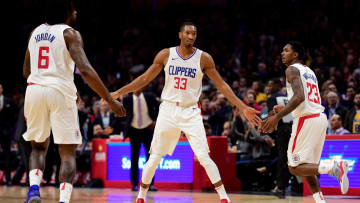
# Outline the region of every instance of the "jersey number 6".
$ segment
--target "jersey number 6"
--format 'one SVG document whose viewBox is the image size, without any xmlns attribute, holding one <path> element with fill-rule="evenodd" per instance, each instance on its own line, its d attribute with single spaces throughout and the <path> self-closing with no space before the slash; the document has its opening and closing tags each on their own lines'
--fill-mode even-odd
<svg viewBox="0 0 360 203">
<path fill-rule="evenodd" d="M 187 78 L 174 77 L 175 83 L 175 84 L 174 88 L 184 90 L 186 90 L 187 82 Z"/>
<path fill-rule="evenodd" d="M 38 66 L 39 69 L 48 69 L 49 63 L 49 56 L 47 55 L 44 55 L 44 51 L 47 54 L 49 53 L 49 47 L 39 47 L 39 51 Z"/>
</svg>

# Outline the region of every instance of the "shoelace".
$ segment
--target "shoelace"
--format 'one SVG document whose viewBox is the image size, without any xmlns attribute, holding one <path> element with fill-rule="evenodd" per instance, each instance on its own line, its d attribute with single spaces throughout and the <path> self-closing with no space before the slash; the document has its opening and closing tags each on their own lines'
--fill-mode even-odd
<svg viewBox="0 0 360 203">
<path fill-rule="evenodd" d="M 339 163 L 335 162 L 334 165 L 334 166 L 330 175 L 332 175 L 336 177 L 338 181 L 340 181 L 341 171 L 339 167 Z"/>
</svg>

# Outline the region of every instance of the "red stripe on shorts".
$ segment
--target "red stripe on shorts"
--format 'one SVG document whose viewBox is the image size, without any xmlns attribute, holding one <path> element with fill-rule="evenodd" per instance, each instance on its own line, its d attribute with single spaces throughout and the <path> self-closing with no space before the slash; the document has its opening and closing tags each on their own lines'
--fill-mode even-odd
<svg viewBox="0 0 360 203">
<path fill-rule="evenodd" d="M 35 83 L 30 83 L 32 82 L 28 83 L 28 86 L 35 85 L 37 84 Z"/>
<path fill-rule="evenodd" d="M 65 190 L 65 184 L 67 183 L 64 182 L 62 187 L 61 190 Z"/>
<path fill-rule="evenodd" d="M 300 131 L 301 130 L 305 120 L 310 118 L 319 117 L 320 115 L 320 113 L 316 114 L 314 114 L 306 116 L 300 117 L 298 121 L 297 131 L 296 132 L 296 136 L 295 136 L 292 148 L 292 152 L 293 154 L 296 145 L 297 137 Z"/>
<path fill-rule="evenodd" d="M 201 104 L 202 103 L 198 102 L 198 108 L 201 110 L 200 113 L 201 116 L 203 116 L 202 112 L 201 111 L 202 111 Z"/>
</svg>

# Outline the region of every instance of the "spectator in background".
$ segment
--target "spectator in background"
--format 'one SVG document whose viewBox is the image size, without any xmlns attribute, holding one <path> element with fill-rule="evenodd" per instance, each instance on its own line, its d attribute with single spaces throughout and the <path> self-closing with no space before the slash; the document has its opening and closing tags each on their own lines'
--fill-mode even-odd
<svg viewBox="0 0 360 203">
<path fill-rule="evenodd" d="M 239 89 L 240 85 L 239 81 L 235 80 L 232 82 L 232 86 L 231 87 L 233 91 L 235 94 L 236 95 L 240 94 L 239 93 Z"/>
<path fill-rule="evenodd" d="M 223 126 L 226 121 L 231 120 L 232 116 L 232 107 L 227 104 L 227 101 L 224 95 L 222 94 L 218 94 L 216 97 L 216 106 L 217 110 L 214 115 L 211 116 L 209 120 L 210 125 L 212 126 L 212 130 L 215 135 L 220 136 L 223 130 Z"/>
<path fill-rule="evenodd" d="M 204 121 L 208 121 L 210 117 L 213 113 L 213 111 L 210 107 L 210 100 L 206 97 L 204 97 L 201 101 L 201 113 Z"/>
<path fill-rule="evenodd" d="M 244 98 L 244 103 L 253 108 L 259 111 L 263 110 L 262 109 L 262 108 L 255 99 L 256 98 L 256 94 L 252 89 L 248 89 L 246 94 Z"/>
<path fill-rule="evenodd" d="M 15 137 L 15 141 L 17 142 L 18 148 L 18 154 L 19 152 L 21 157 L 20 159 L 20 163 L 12 179 L 12 185 L 19 185 L 22 177 L 23 177 L 24 173 L 25 171 L 26 173 L 26 185 L 30 184 L 29 183 L 29 175 L 28 177 L 29 169 L 29 158 L 32 150 L 31 143 L 30 141 L 25 141 L 22 135 L 24 134 L 27 128 L 26 125 L 26 121 L 24 115 L 24 103 L 23 103 L 20 108 L 18 115 L 18 118 L 16 126 Z"/>
<path fill-rule="evenodd" d="M 339 114 L 334 114 L 330 119 L 330 127 L 327 133 L 329 134 L 338 135 L 348 134 L 351 133 L 347 130 L 343 128 L 342 123 L 342 119 Z"/>
<path fill-rule="evenodd" d="M 334 83 L 330 83 L 332 84 L 329 84 L 327 88 L 328 90 L 336 93 L 337 95 L 338 91 L 336 85 Z"/>
<path fill-rule="evenodd" d="M 245 97 L 246 92 L 248 88 L 247 87 L 247 79 L 244 77 L 240 77 L 239 82 L 239 87 L 237 92 L 239 93 L 236 95 L 242 99 Z"/>
<path fill-rule="evenodd" d="M 260 85 L 259 81 L 253 81 L 251 88 L 251 89 L 255 91 L 256 101 L 258 103 L 262 101 L 266 101 L 267 97 L 266 99 L 266 94 L 262 92 L 261 91 L 261 83 Z"/>
<path fill-rule="evenodd" d="M 120 134 L 121 125 L 120 123 L 120 119 L 115 117 L 114 113 L 110 112 L 110 109 L 107 103 L 101 103 L 100 106 L 100 114 L 95 118 L 93 130 L 95 136 L 102 138 L 107 138 L 112 134 Z"/>
<path fill-rule="evenodd" d="M 359 134 L 360 132 L 360 92 L 357 92 L 355 95 L 353 102 L 354 102 L 354 107 L 350 109 L 346 115 L 345 119 L 344 124 L 345 129 L 349 130 L 351 133 L 355 134 Z"/>
<path fill-rule="evenodd" d="M 277 144 L 277 148 L 276 153 L 277 151 L 278 157 L 276 175 L 276 187 L 271 191 L 273 195 L 275 195 L 280 198 L 285 198 L 285 194 L 289 181 L 290 177 L 290 173 L 288 167 L 287 148 L 291 135 L 293 117 L 291 115 L 287 115 L 279 121 L 277 130 L 270 135 L 275 138 Z M 281 83 L 280 79 L 276 78 L 272 79 L 268 82 L 269 91 L 271 95 L 267 101 L 267 107 L 269 111 L 269 115 L 275 115 L 274 108 L 277 105 L 284 105 L 288 103 L 288 99 L 286 95 L 280 92 L 281 87 Z"/>
<path fill-rule="evenodd" d="M 230 121 L 226 121 L 223 126 L 223 131 L 221 135 L 222 136 L 226 136 L 228 139 L 228 146 L 231 148 L 235 146 L 236 146 L 237 142 L 239 138 L 240 137 L 236 135 L 232 130 L 232 122 Z"/>
<path fill-rule="evenodd" d="M 354 103 L 353 102 L 356 91 L 354 87 L 350 86 L 348 88 L 347 86 L 346 93 L 342 95 L 340 103 L 342 105 L 345 107 L 349 108 L 353 107 Z"/>
<path fill-rule="evenodd" d="M 264 62 L 260 62 L 259 64 L 258 62 L 258 69 L 257 76 L 260 81 L 263 81 L 267 79 L 268 77 L 268 73 L 266 64 Z"/>
<path fill-rule="evenodd" d="M 11 169 L 10 165 L 11 157 L 11 150 L 10 152 L 11 144 L 11 136 L 16 118 L 17 113 L 16 112 L 16 108 L 14 103 L 10 98 L 3 95 L 3 87 L 1 83 L 0 85 L 0 143 L 2 151 L 2 157 L 4 157 L 0 160 L 3 161 L 3 170 L 5 171 L 6 183 L 7 185 L 11 185 Z"/>
<path fill-rule="evenodd" d="M 204 122 L 204 124 L 205 132 L 207 137 L 210 136 L 215 136 L 212 134 L 212 130 L 210 124 L 206 122 Z"/>
<path fill-rule="evenodd" d="M 133 93 L 130 94 L 124 97 L 123 102 L 125 108 L 127 113 L 124 131 L 124 137 L 129 137 L 131 146 L 131 171 L 130 175 L 132 187 L 132 191 L 138 191 L 139 175 L 139 164 L 138 166 L 141 145 L 143 144 L 145 148 L 147 161 L 150 155 L 149 153 L 154 131 L 155 123 L 158 115 L 159 109 L 159 103 L 153 93 L 143 93 L 141 88 Z M 154 181 L 153 179 L 148 190 L 153 191 L 158 191 L 153 185 Z"/>
<path fill-rule="evenodd" d="M 92 108 L 92 112 L 90 116 L 90 120 L 93 124 L 95 122 L 95 118 L 97 118 L 100 114 L 100 110 L 101 104 L 100 106 L 100 101 L 97 100 L 93 102 Z"/>
<path fill-rule="evenodd" d="M 328 119 L 329 119 L 335 114 L 339 114 L 342 119 L 345 118 L 346 112 L 347 114 L 347 109 L 344 107 L 340 105 L 338 96 L 335 92 L 331 91 L 326 95 L 326 99 L 325 114 L 326 114 Z M 330 126 L 330 122 L 329 120 L 329 126 L 328 131 L 329 133 Z"/>
<path fill-rule="evenodd" d="M 78 102 L 77 104 L 78 108 L 78 113 L 79 123 L 80 131 L 82 135 L 84 140 L 87 141 L 88 141 L 92 139 L 91 134 L 89 138 L 88 132 L 89 126 L 89 120 L 90 120 L 87 113 L 85 106 L 85 103 L 81 98 Z M 80 96 L 78 97 L 80 98 Z"/>
</svg>

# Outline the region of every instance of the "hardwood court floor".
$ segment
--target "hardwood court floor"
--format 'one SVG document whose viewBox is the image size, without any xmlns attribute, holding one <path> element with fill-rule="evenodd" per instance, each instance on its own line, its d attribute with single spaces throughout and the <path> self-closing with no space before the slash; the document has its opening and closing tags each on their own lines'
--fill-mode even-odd
<svg viewBox="0 0 360 203">
<path fill-rule="evenodd" d="M 75 188 L 73 191 L 71 203 L 132 203 L 137 193 L 133 193 L 128 189 L 85 189 Z M 218 197 L 216 193 L 206 193 L 182 191 L 161 191 L 157 192 L 149 192 L 148 203 L 219 203 Z M 287 197 L 284 201 L 272 196 L 260 195 L 230 194 L 230 197 L 234 203 L 314 203 L 312 197 Z M 27 193 L 27 187 L 12 187 L 0 186 L 0 203 L 17 203 L 25 201 Z M 42 203 L 54 203 L 58 202 L 58 190 L 53 187 L 45 187 L 41 189 Z M 360 199 L 341 199 L 341 197 L 327 197 L 327 203 L 351 203 L 360 202 Z"/>
</svg>

